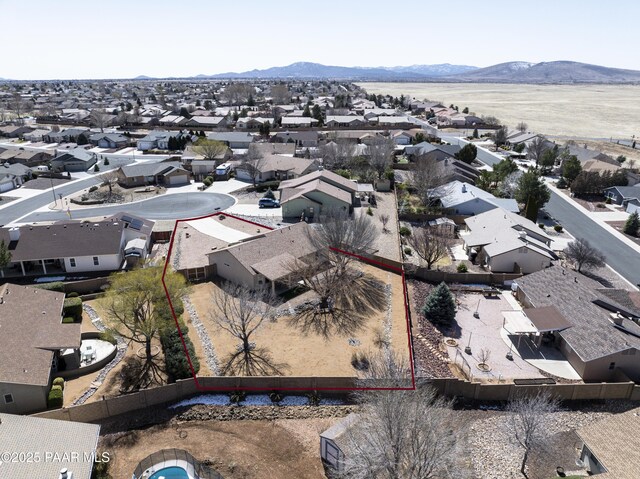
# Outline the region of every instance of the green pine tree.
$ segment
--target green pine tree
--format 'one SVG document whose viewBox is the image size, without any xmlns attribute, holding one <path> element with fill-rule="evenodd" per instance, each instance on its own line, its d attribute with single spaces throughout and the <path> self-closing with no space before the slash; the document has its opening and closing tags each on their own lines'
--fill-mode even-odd
<svg viewBox="0 0 640 479">
<path fill-rule="evenodd" d="M 637 211 L 634 211 L 629 217 L 626 222 L 624 226 L 623 233 L 636 237 L 638 233 L 640 226 L 640 217 Z"/>
<path fill-rule="evenodd" d="M 8 266 L 11 261 L 11 253 L 6 245 L 3 239 L 0 243 L 0 271 L 1 277 L 4 277 L 4 269 Z"/>
<path fill-rule="evenodd" d="M 425 301 L 422 311 L 423 315 L 430 321 L 437 324 L 450 324 L 455 320 L 456 308 L 454 298 L 446 284 L 443 282 L 433 289 Z"/>
</svg>

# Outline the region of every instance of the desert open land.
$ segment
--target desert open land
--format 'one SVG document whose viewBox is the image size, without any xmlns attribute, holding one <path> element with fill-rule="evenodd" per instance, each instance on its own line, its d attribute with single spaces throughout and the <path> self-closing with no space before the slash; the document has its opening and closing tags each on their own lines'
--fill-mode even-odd
<svg viewBox="0 0 640 479">
<path fill-rule="evenodd" d="M 398 96 L 402 94 L 422 100 L 442 101 L 445 106 L 455 104 L 462 110 L 465 106 L 478 115 L 495 116 L 511 128 L 521 121 L 526 122 L 531 130 L 551 136 L 561 136 L 583 138 L 616 138 L 629 139 L 633 135 L 640 136 L 640 128 L 634 119 L 640 118 L 640 85 L 548 85 L 469 83 L 464 84 L 446 83 L 358 83 L 370 93 Z"/>
</svg>

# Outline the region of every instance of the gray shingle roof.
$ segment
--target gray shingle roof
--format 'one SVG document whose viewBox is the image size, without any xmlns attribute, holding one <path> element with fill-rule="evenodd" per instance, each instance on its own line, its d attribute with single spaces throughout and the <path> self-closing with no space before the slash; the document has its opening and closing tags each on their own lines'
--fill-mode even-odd
<svg viewBox="0 0 640 479">
<path fill-rule="evenodd" d="M 31 478 L 54 479 L 58 478 L 61 469 L 66 468 L 73 473 L 73 479 L 90 479 L 93 466 L 91 454 L 95 453 L 99 436 L 100 426 L 76 422 L 6 414 L 0 413 L 0 443 L 5 451 L 11 453 L 39 453 L 40 461 L 23 461 L 19 462 L 7 461 L 0 466 L 3 478 Z M 44 453 L 51 453 L 47 461 Z M 79 454 L 72 458 L 71 452 Z"/>
<path fill-rule="evenodd" d="M 594 301 L 601 300 L 607 301 L 614 309 L 625 310 L 603 294 L 601 284 L 579 273 L 559 267 L 551 267 L 525 276 L 516 280 L 518 287 L 527 297 L 534 307 L 553 306 L 574 325 L 560 333 L 565 340 L 584 362 L 589 361 L 632 348 L 640 349 L 640 338 L 625 333 L 616 328 L 610 320 L 610 311 L 595 304 Z"/>
</svg>

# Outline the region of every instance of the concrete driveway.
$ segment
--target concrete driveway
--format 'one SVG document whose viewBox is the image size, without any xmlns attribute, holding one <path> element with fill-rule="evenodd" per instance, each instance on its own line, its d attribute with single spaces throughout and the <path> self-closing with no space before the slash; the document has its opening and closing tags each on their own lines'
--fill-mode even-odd
<svg viewBox="0 0 640 479">
<path fill-rule="evenodd" d="M 237 203 L 227 210 L 227 211 L 232 214 L 247 216 L 260 217 L 264 217 L 280 219 L 282 218 L 282 208 L 260 208 L 258 204 L 241 204 Z"/>
</svg>

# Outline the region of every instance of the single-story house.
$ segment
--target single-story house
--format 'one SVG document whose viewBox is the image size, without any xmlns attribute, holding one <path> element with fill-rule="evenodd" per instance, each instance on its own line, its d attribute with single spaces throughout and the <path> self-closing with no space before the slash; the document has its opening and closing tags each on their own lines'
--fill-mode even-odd
<svg viewBox="0 0 640 479">
<path fill-rule="evenodd" d="M 33 460 L 15 461 L 2 461 L 2 474 L 4 478 L 30 478 L 59 479 L 63 477 L 59 472 L 63 469 L 67 469 L 67 479 L 91 479 L 95 462 L 108 459 L 101 457 L 97 451 L 100 429 L 100 425 L 63 420 L 56 420 L 30 416 L 0 413 L 0 442 L 3 446 L 3 451 L 13 457 L 33 457 Z"/>
<path fill-rule="evenodd" d="M 226 117 L 216 116 L 197 116 L 193 117 L 185 122 L 185 126 L 198 128 L 202 127 L 225 128 L 228 123 Z"/>
<path fill-rule="evenodd" d="M 183 136 L 183 132 L 175 131 L 156 130 L 150 132 L 144 137 L 137 141 L 137 148 L 142 151 L 152 150 L 156 149 L 163 150 L 169 149 L 169 140 L 171 137 L 178 138 Z"/>
<path fill-rule="evenodd" d="M 640 436 L 638 432 L 640 428 L 640 408 L 634 408 L 622 413 L 614 414 L 606 418 L 578 429 L 576 432 L 583 442 L 579 458 L 590 476 L 595 476 L 599 479 L 637 479 L 640 469 Z"/>
<path fill-rule="evenodd" d="M 170 114 L 166 115 L 159 119 L 159 124 L 167 126 L 175 126 L 184 125 L 187 123 L 188 119 L 184 117 L 179 115 Z"/>
<path fill-rule="evenodd" d="M 403 116 L 381 116 L 377 118 L 377 123 L 380 127 L 385 128 L 412 128 L 416 125 L 407 118 L 408 117 Z"/>
<path fill-rule="evenodd" d="M 539 308 L 552 305 L 573 325 L 554 335 L 553 343 L 564 355 L 571 365 L 585 382 L 598 382 L 615 380 L 619 369 L 631 380 L 640 381 L 640 327 L 637 322 L 640 316 L 638 309 L 638 294 L 621 289 L 605 288 L 598 282 L 572 270 L 565 269 L 559 266 L 554 266 L 516 279 L 514 285 L 517 299 L 527 308 Z"/>
<path fill-rule="evenodd" d="M 604 189 L 604 193 L 605 197 L 610 198 L 613 203 L 620 205 L 625 206 L 632 200 L 640 200 L 640 185 L 636 186 L 615 186 Z"/>
<path fill-rule="evenodd" d="M 44 135 L 43 136 L 43 140 L 50 143 L 76 142 L 78 136 L 82 134 L 88 135 L 90 129 L 86 128 L 70 128 L 62 131 L 56 132 L 51 131 Z"/>
<path fill-rule="evenodd" d="M 396 145 L 410 145 L 415 135 L 408 131 L 400 130 L 402 131 L 397 131 L 392 134 L 391 137 Z"/>
<path fill-rule="evenodd" d="M 191 171 L 193 176 L 196 181 L 201 181 L 208 176 L 215 174 L 216 167 L 221 163 L 219 161 L 213 160 L 203 160 L 195 160 L 190 162 Z"/>
<path fill-rule="evenodd" d="M 469 183 L 456 180 L 437 188 L 440 193 L 439 203 L 442 207 L 453 214 L 460 215 L 478 215 L 496 208 L 503 208 L 512 213 L 518 213 L 519 209 L 517 203 L 514 199 L 508 199 L 498 198 L 491 194 Z"/>
<path fill-rule="evenodd" d="M 16 163 L 31 167 L 50 161 L 53 157 L 53 155 L 47 151 L 33 150 L 26 150 L 22 148 L 16 149 L 8 149 L 0 153 L 0 163 L 16 164 Z"/>
<path fill-rule="evenodd" d="M 9 163 L 0 164 L 0 193 L 3 193 L 19 187 L 27 180 L 31 177 L 31 169 L 24 165 L 18 163 L 10 165 Z"/>
<path fill-rule="evenodd" d="M 318 162 L 314 160 L 274 154 L 275 155 L 267 155 L 260 159 L 254 160 L 249 160 L 241 164 L 236 167 L 236 177 L 240 180 L 261 182 L 275 180 L 285 180 L 299 177 L 313 171 L 318 170 L 319 166 Z"/>
<path fill-rule="evenodd" d="M 76 351 L 79 363 L 81 340 L 81 327 L 80 323 L 62 324 L 65 294 L 26 286 L 6 283 L 0 287 L 0 352 L 0 399 L 0 413 L 25 414 L 45 410 L 47 406 L 47 397 L 51 383 L 58 369 L 62 350 L 71 349 Z M 0 438 L 2 434 L 4 424 L 0 424 Z"/>
<path fill-rule="evenodd" d="M 98 133 L 90 136 L 88 141 L 92 144 L 97 146 L 101 148 L 106 148 L 110 149 L 121 148 L 128 146 L 131 140 L 128 137 L 121 134 L 113 133 Z"/>
<path fill-rule="evenodd" d="M 263 233 L 246 239 L 236 244 L 208 253 L 209 262 L 217 276 L 236 284 L 243 284 L 252 288 L 266 287 L 275 292 L 280 289 L 289 289 L 296 283 L 291 281 L 291 267 L 295 261 L 302 261 L 317 251 L 310 239 L 310 230 L 312 226 L 305 222 L 295 224 Z"/>
<path fill-rule="evenodd" d="M 49 134 L 50 130 L 46 129 L 37 129 L 27 133 L 23 134 L 23 138 L 28 141 L 33 142 L 41 142 L 45 136 Z"/>
<path fill-rule="evenodd" d="M 275 133 L 272 138 L 272 142 L 285 143 L 293 143 L 295 146 L 305 148 L 313 148 L 318 146 L 319 140 L 319 135 L 317 131 L 295 131 L 293 132 L 286 131 Z"/>
<path fill-rule="evenodd" d="M 180 186 L 190 183 L 190 175 L 188 171 L 182 167 L 179 162 L 161 162 L 159 163 L 152 163 L 128 165 L 119 168 L 116 173 L 118 182 L 122 187 L 135 187 L 149 185 Z"/>
<path fill-rule="evenodd" d="M 319 122 L 318 120 L 310 117 L 285 116 L 281 118 L 280 122 L 281 127 L 285 128 L 306 127 L 311 127 L 316 126 Z"/>
<path fill-rule="evenodd" d="M 255 130 L 259 129 L 263 125 L 267 123 L 272 126 L 274 125 L 274 118 L 252 117 L 247 117 L 243 118 L 239 118 L 236 123 L 236 129 Z"/>
<path fill-rule="evenodd" d="M 360 111 L 366 120 L 376 119 L 381 116 L 390 117 L 398 116 L 398 110 L 391 108 L 365 108 Z"/>
<path fill-rule="evenodd" d="M 107 219 L 97 222 L 64 221 L 49 225 L 29 225 L 0 229 L 0 240 L 4 240 L 8 246 L 11 257 L 11 261 L 5 269 L 5 275 L 26 276 L 68 273 L 80 273 L 102 271 L 118 271 L 147 257 L 150 250 L 150 241 L 153 222 L 128 214 L 120 213 Z M 144 240 L 143 248 L 137 240 Z"/>
<path fill-rule="evenodd" d="M 51 160 L 51 170 L 55 172 L 82 172 L 88 170 L 96 164 L 97 160 L 96 155 L 82 148 L 76 148 L 59 154 Z"/>
<path fill-rule="evenodd" d="M 280 193 L 280 201 L 283 217 L 292 218 L 298 218 L 302 217 L 311 218 L 323 211 L 335 210 L 351 212 L 358 189 L 356 183 L 327 170 L 320 170 L 294 179 L 281 182 L 278 189 Z"/>
<path fill-rule="evenodd" d="M 333 115 L 335 116 L 328 115 L 325 122 L 325 126 L 329 128 L 352 128 L 365 126 L 369 122 L 364 117 L 359 115 Z"/>
<path fill-rule="evenodd" d="M 16 138 L 21 137 L 33 131 L 33 128 L 27 126 L 21 125 L 19 126 L 13 125 L 0 126 L 0 136 L 12 138 Z"/>
<path fill-rule="evenodd" d="M 207 134 L 207 139 L 218 141 L 224 143 L 231 148 L 244 149 L 248 149 L 250 144 L 254 141 L 254 136 L 248 133 L 244 132 L 212 132 Z"/>
<path fill-rule="evenodd" d="M 552 239 L 534 223 L 519 215 L 501 208 L 495 208 L 491 210 L 464 220 L 468 230 L 465 234 L 461 234 L 466 252 L 472 260 L 477 259 L 492 272 L 514 272 L 519 271 L 525 274 L 535 272 L 550 266 L 557 258 L 551 246 Z"/>
</svg>

